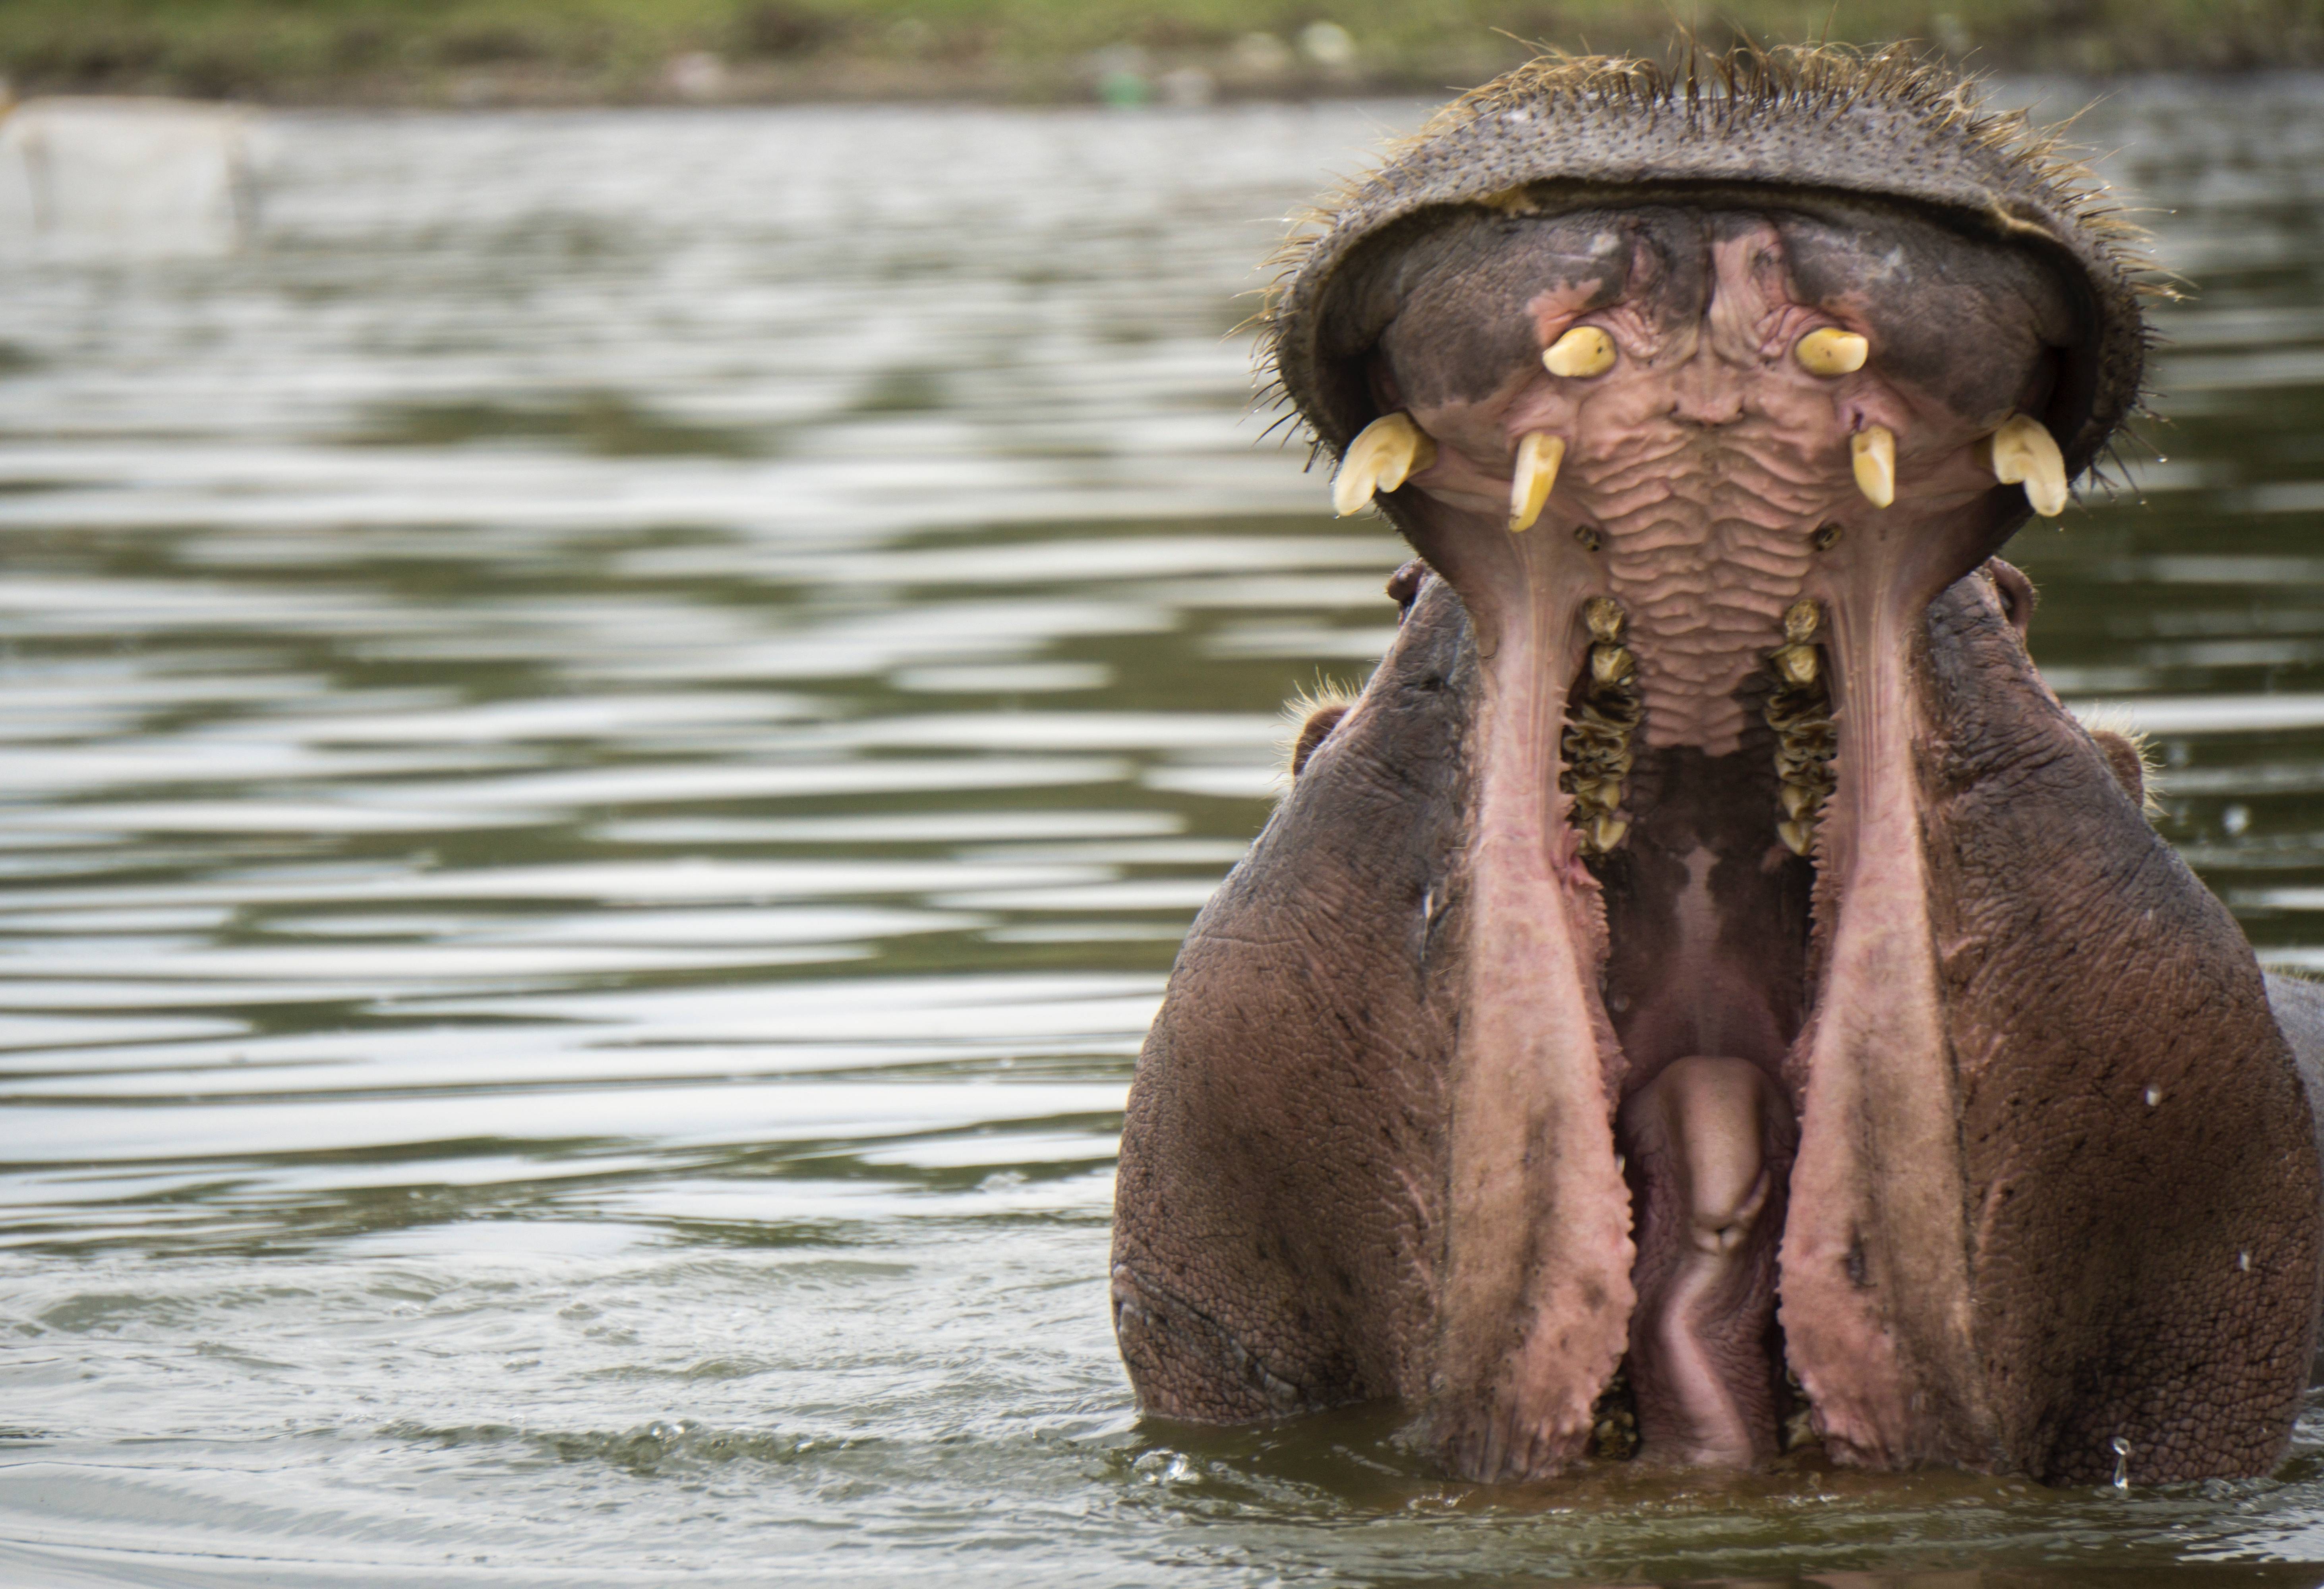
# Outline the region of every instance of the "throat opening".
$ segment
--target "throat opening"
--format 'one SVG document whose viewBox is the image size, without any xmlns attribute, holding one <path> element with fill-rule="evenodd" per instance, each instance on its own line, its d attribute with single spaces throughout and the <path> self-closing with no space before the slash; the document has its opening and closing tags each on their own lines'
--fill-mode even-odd
<svg viewBox="0 0 2324 1589">
<path fill-rule="evenodd" d="M 1798 1131 L 1784 1062 L 1807 1018 L 1815 867 L 1809 858 L 1830 787 L 1833 728 L 1813 646 L 1795 636 L 1776 649 L 1751 686 L 1750 726 L 1736 749 L 1716 756 L 1691 744 L 1654 748 L 1627 739 L 1618 813 L 1574 810 L 1589 868 L 1602 890 L 1609 938 L 1600 991 L 1627 1065 L 1615 1132 L 1633 1208 L 1636 1303 L 1624 1368 L 1601 1421 L 1636 1431 L 1628 1450 L 1648 1461 L 1748 1466 L 1786 1447 L 1798 1422 L 1775 1318 L 1777 1256 Z M 1583 666 L 1572 710 L 1603 719 L 1606 668 Z M 1569 767 L 1563 776 L 1577 807 L 1600 786 Z M 1591 845 L 1613 823 L 1617 845 Z"/>
</svg>

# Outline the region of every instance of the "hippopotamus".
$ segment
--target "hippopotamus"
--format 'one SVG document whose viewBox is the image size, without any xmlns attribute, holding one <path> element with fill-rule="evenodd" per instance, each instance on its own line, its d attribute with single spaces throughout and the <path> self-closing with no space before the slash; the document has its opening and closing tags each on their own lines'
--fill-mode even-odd
<svg viewBox="0 0 2324 1589">
<path fill-rule="evenodd" d="M 1117 1343 L 1147 1414 L 1227 1425 L 1367 1401 L 1400 1403 L 1407 1438 L 1457 1479 L 1514 1483 L 1617 1459 L 1731 1468 L 1798 1457 L 1887 1470 L 1941 1465 L 2061 1483 L 2260 1474 L 2284 1454 L 2316 1348 L 2324 1211 L 2310 1087 L 2324 1052 L 2324 990 L 2265 977 L 2236 923 L 2152 826 L 2137 746 L 2078 722 L 2029 660 L 2033 587 L 1996 554 L 2030 515 L 2054 516 L 2141 402 L 2148 270 L 2097 181 L 2023 118 L 1986 114 L 1972 86 L 1923 57 L 1821 49 L 1646 60 L 1550 56 L 1471 92 L 1318 208 L 1285 250 L 1262 355 L 1324 458 L 1339 512 L 1377 510 L 1418 554 L 1390 583 L 1400 623 L 1368 685 L 1300 726 L 1287 794 L 1185 938 L 1134 1076 L 1121 1145 L 1110 1281 Z"/>
</svg>

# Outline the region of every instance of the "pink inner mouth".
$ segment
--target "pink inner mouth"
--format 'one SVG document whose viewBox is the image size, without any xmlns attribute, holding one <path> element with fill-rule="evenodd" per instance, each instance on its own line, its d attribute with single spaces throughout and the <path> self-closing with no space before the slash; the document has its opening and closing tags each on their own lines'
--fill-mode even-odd
<svg viewBox="0 0 2324 1589">
<path fill-rule="evenodd" d="M 1745 1465 L 1772 1455 L 1803 1424 L 1845 1458 L 1887 1465 L 1924 1456 L 1927 1396 L 1913 1365 L 1969 1361 L 1961 1199 L 1919 838 L 1908 652 L 1927 602 L 1985 556 L 2010 513 L 1978 444 L 2014 412 L 2039 412 L 2055 378 L 2031 326 L 2056 309 L 1987 289 L 1988 346 L 2018 352 L 2014 372 L 1960 380 L 1913 352 L 1891 306 L 1799 287 L 1815 230 L 1730 211 L 1665 216 L 1629 233 L 1619 217 L 1554 221 L 1572 280 L 1514 292 L 1526 330 L 1504 362 L 1462 363 L 1459 293 L 1411 287 L 1369 369 L 1381 412 L 1405 411 L 1436 449 L 1395 501 L 1408 534 L 1462 595 L 1480 639 L 1480 693 L 1471 744 L 1476 803 L 1464 877 L 1472 941 L 1455 1065 L 1446 1361 L 1480 1365 L 1438 1393 L 1434 1419 L 1462 1466 L 1484 1477 L 1544 1472 L 1607 1437 L 1606 1386 L 1624 1373 L 1645 1458 Z M 1519 442 L 1536 432 L 1563 442 L 1563 465 L 1537 523 L 1508 528 Z M 1545 372 L 1541 353 L 1579 326 L 1604 331 L 1616 351 L 1609 366 L 1575 378 Z M 1812 371 L 1794 352 L 1819 326 L 1867 337 L 1877 353 L 1860 372 Z M 1894 505 L 1877 505 L 1855 468 L 1851 440 L 1877 426 L 1894 438 Z M 1521 1222 L 1541 1233 L 1520 1250 L 1488 1238 Z M 1888 1295 L 1950 1299 L 1900 1318 Z M 1787 645 L 1810 678 L 1804 686 L 1777 671 Z M 1919 1172 L 1884 1182 L 1874 1167 L 1901 1161 Z"/>
</svg>

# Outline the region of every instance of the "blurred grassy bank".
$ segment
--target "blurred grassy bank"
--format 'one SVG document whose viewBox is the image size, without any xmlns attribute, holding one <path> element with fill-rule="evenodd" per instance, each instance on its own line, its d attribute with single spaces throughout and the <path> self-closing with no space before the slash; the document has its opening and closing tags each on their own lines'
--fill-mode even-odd
<svg viewBox="0 0 2324 1589">
<path fill-rule="evenodd" d="M 1675 17 L 1715 45 L 1743 31 L 1770 43 L 1824 36 L 1864 43 L 1914 37 L 1990 68 L 2101 73 L 2153 69 L 2231 70 L 2324 63 L 2324 0 L 1745 0 L 1716 10 L 1687 0 L 1135 0 L 1117 5 L 1074 0 L 0 0 L 0 68 L 19 92 L 159 92 L 290 103 L 467 105 L 882 98 L 1183 100 L 1444 88 L 1479 81 L 1529 53 L 1509 36 L 1572 48 L 1660 50 Z"/>
</svg>

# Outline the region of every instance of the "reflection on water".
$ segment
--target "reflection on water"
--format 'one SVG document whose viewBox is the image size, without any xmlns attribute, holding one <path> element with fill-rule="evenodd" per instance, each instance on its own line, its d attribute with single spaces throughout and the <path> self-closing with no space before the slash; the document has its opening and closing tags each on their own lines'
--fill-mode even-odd
<svg viewBox="0 0 2324 1589">
<path fill-rule="evenodd" d="M 1127 1073 L 1180 932 L 1265 816 L 1283 697 L 1318 675 L 1357 679 L 1385 640 L 1395 544 L 1377 523 L 1323 519 L 1321 484 L 1245 414 L 1251 271 L 1288 208 L 1417 106 L 1136 115 L 874 110 L 282 120 L 257 242 L 230 258 L 36 262 L 17 272 L 0 343 L 1 727 L 0 1092 L 10 1110 L 0 1180 L 0 1577 L 84 1584 L 862 1582 L 933 1571 L 1013 1583 L 1740 1579 L 1849 1585 L 2317 1581 L 2262 1562 L 2324 1557 L 2324 1420 L 2272 1482 L 2072 1494 L 1957 1475 L 1874 1479 L 1801 1465 L 1740 1479 L 1611 1471 L 1525 1493 L 1471 1492 L 1428 1477 L 1377 1410 L 1230 1435 L 1135 1423 L 1107 1332 L 1102 1277 L 1111 1156 Z M 2167 765 L 2167 827 L 2280 962 L 2324 963 L 2324 106 L 2297 85 L 2132 88 L 2086 123 L 2202 298 L 2173 309 L 2146 490 L 2030 533 L 2017 552 L 2044 589 L 2036 649 L 2062 691 L 2146 723 Z"/>
</svg>

